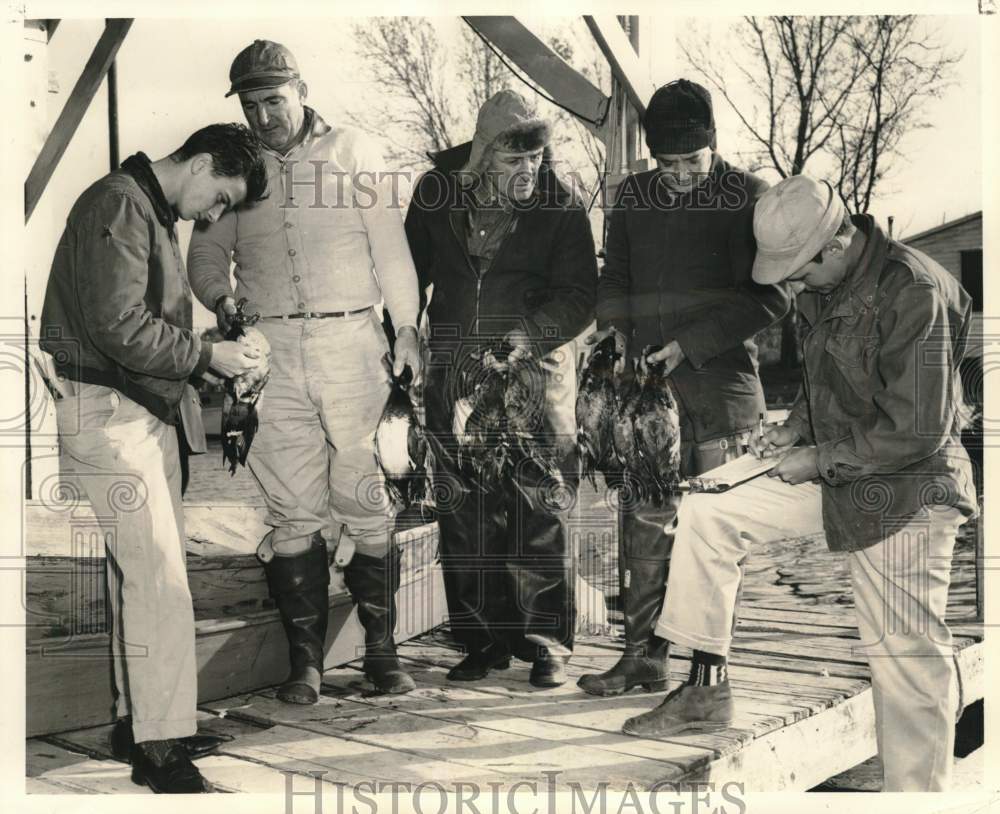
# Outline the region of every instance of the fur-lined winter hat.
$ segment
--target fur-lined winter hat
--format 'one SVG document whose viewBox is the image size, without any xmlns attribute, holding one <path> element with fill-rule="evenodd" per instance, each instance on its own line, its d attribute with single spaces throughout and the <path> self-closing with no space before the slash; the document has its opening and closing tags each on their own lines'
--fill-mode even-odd
<svg viewBox="0 0 1000 814">
<path fill-rule="evenodd" d="M 513 152 L 526 152 L 543 148 L 548 145 L 550 138 L 550 128 L 548 122 L 538 117 L 523 97 L 514 91 L 506 89 L 498 92 L 484 102 L 478 114 L 476 128 L 469 159 L 461 172 L 463 183 L 469 184 L 486 169 L 493 151 L 498 149 Z"/>
</svg>

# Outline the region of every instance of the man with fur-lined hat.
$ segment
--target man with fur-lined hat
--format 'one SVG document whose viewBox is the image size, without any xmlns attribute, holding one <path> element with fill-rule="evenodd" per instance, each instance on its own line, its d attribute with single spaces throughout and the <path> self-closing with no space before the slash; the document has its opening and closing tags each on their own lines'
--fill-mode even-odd
<svg viewBox="0 0 1000 814">
<path fill-rule="evenodd" d="M 583 331 L 593 318 L 597 276 L 594 242 L 586 210 L 558 180 L 550 165 L 549 128 L 515 91 L 503 90 L 486 101 L 479 112 L 474 140 L 432 156 L 435 167 L 417 182 L 405 227 L 423 293 L 433 288 L 427 310 L 431 332 L 425 394 L 427 428 L 435 441 L 440 547 L 452 631 L 468 655 L 448 673 L 451 680 L 473 681 L 509 665 L 512 652 L 533 662 L 530 679 L 534 686 L 551 687 L 566 682 L 565 665 L 572 651 L 575 609 L 565 524 L 540 472 L 530 465 L 517 467 L 513 477 L 492 485 L 473 483 L 456 461 L 457 442 L 453 430 L 456 400 L 468 396 L 482 370 L 482 352 L 508 346 L 516 354 L 531 354 L 541 361 L 545 379 L 545 398 L 537 436 L 555 450 L 563 471 L 576 471 L 572 458 L 575 432 L 575 371 L 573 353 L 562 346 Z"/>
</svg>

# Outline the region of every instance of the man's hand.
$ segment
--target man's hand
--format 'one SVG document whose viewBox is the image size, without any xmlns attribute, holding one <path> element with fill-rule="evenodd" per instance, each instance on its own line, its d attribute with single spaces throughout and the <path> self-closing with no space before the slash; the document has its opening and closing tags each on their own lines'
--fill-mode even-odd
<svg viewBox="0 0 1000 814">
<path fill-rule="evenodd" d="M 665 373 L 669 375 L 686 357 L 677 340 L 673 340 L 659 351 L 652 353 L 640 360 L 640 366 L 644 372 L 648 365 L 661 362 L 665 362 Z"/>
<path fill-rule="evenodd" d="M 260 356 L 260 352 L 234 341 L 223 341 L 212 344 L 212 354 L 209 366 L 211 369 L 225 378 L 231 378 L 257 367 Z"/>
<path fill-rule="evenodd" d="M 615 362 L 614 373 L 619 375 L 623 372 L 625 367 L 626 347 L 626 339 L 623 333 L 612 327 L 605 329 L 596 331 L 585 338 L 584 343 L 587 345 L 594 345 L 603 341 L 609 336 L 615 334 L 615 350 L 619 357 Z"/>
<path fill-rule="evenodd" d="M 398 378 L 403 372 L 404 368 L 408 365 L 412 372 L 412 386 L 419 387 L 422 373 L 418 339 L 416 329 L 412 326 L 403 326 L 397 332 L 394 349 L 393 375 Z"/>
<path fill-rule="evenodd" d="M 777 477 L 789 484 L 794 485 L 818 479 L 819 475 L 818 464 L 818 452 L 816 446 L 811 446 L 792 450 L 784 457 L 778 465 L 768 472 L 769 477 Z"/>
<path fill-rule="evenodd" d="M 217 326 L 224 336 L 230 330 L 233 318 L 236 314 L 236 306 L 234 297 L 229 295 L 223 295 L 216 300 L 215 309 L 217 320 Z"/>
<path fill-rule="evenodd" d="M 793 429 L 783 425 L 775 424 L 769 424 L 765 426 L 763 437 L 759 439 L 755 431 L 750 434 L 749 446 L 750 452 L 757 457 L 762 459 L 780 457 L 787 453 L 800 439 L 800 434 Z"/>
</svg>

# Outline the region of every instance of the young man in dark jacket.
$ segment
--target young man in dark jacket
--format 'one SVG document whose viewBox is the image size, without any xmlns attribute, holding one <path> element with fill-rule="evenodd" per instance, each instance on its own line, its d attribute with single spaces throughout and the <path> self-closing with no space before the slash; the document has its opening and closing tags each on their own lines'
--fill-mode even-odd
<svg viewBox="0 0 1000 814">
<path fill-rule="evenodd" d="M 757 423 L 766 406 L 758 373 L 754 335 L 785 315 L 790 300 L 783 288 L 753 283 L 751 273 L 755 247 L 752 228 L 753 203 L 767 187 L 764 181 L 727 163 L 717 152 L 711 95 L 700 85 L 681 79 L 659 88 L 650 101 L 643 121 L 647 144 L 659 168 L 625 178 L 610 218 L 605 263 L 599 282 L 597 310 L 598 332 L 586 340 L 592 344 L 614 332 L 624 360 L 665 361 L 680 412 L 682 476 L 696 476 L 741 454 L 748 430 Z M 578 683 L 588 694 L 615 695 L 641 685 L 651 690 L 667 686 L 667 643 L 652 634 L 665 590 L 677 501 L 659 508 L 638 499 L 621 502 L 619 532 L 619 569 L 626 638 L 623 657 L 605 673 L 584 675 Z M 661 349 L 641 358 L 651 345 Z"/>
<path fill-rule="evenodd" d="M 108 590 L 112 612 L 112 652 L 118 720 L 111 739 L 115 753 L 133 763 L 133 779 L 163 793 L 191 793 L 211 790 L 187 755 L 196 729 L 197 672 L 193 608 L 187 581 L 180 470 L 175 425 L 188 378 L 210 370 L 227 378 L 255 367 L 257 354 L 234 342 L 205 343 L 192 329 L 191 298 L 177 240 L 176 219 L 214 221 L 227 209 L 262 197 L 267 186 L 257 140 L 240 125 L 212 125 L 196 132 L 175 153 L 152 163 L 141 151 L 87 189 L 72 207 L 50 271 L 41 321 L 41 348 L 52 355 L 57 376 L 52 378 L 64 472 L 75 493 L 88 498 L 106 533 Z"/>
<path fill-rule="evenodd" d="M 804 340 L 804 389 L 785 424 L 768 426 L 757 454 L 780 459 L 774 469 L 721 495 L 690 495 L 680 507 L 671 580 L 656 634 L 694 650 L 689 681 L 669 694 L 656 709 L 625 722 L 625 733 L 648 737 L 725 728 L 733 722 L 734 706 L 725 660 L 731 644 L 741 563 L 754 544 L 824 533 L 830 550 L 846 552 L 861 643 L 871 668 L 878 744 L 884 771 L 884 791 L 947 791 L 951 774 L 958 695 L 950 632 L 945 620 L 952 553 L 958 528 L 975 512 L 976 499 L 969 458 L 961 443 L 962 387 L 959 369 L 968 341 L 972 301 L 953 276 L 928 257 L 890 239 L 869 215 L 850 216 L 830 185 L 796 175 L 773 187 L 759 201 L 754 223 L 759 249 L 752 276 L 761 283 L 790 282 L 810 330 Z"/>
<path fill-rule="evenodd" d="M 572 651 L 575 611 L 566 530 L 559 510 L 547 494 L 544 479 L 530 466 L 520 467 L 512 480 L 486 487 L 470 481 L 454 459 L 457 443 L 453 430 L 456 401 L 468 394 L 482 368 L 475 354 L 505 342 L 542 360 L 545 376 L 545 406 L 536 434 L 554 449 L 565 471 L 576 471 L 572 460 L 575 431 L 575 366 L 572 352 L 559 348 L 583 331 L 592 319 L 596 285 L 596 261 L 592 234 L 585 210 L 559 182 L 545 160 L 550 128 L 533 114 L 519 95 L 506 89 L 491 97 L 480 110 L 473 142 L 436 155 L 436 167 L 417 182 L 405 225 L 422 290 L 434 286 L 427 310 L 431 332 L 425 394 L 428 430 L 437 441 L 435 447 L 441 553 L 452 631 L 468 654 L 449 674 L 451 680 L 476 680 L 509 663 L 512 647 L 520 653 L 530 647 L 535 657 L 530 679 L 535 686 L 553 687 L 566 681 L 564 665 Z"/>
</svg>

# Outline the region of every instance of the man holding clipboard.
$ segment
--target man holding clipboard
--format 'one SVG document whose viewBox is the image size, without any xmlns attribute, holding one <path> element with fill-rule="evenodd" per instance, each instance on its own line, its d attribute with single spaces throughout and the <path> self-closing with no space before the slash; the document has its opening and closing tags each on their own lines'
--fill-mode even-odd
<svg viewBox="0 0 1000 814">
<path fill-rule="evenodd" d="M 970 463 L 960 440 L 962 406 L 959 366 L 966 349 L 971 300 L 954 278 L 927 256 L 889 239 L 869 215 L 850 216 L 830 185 L 799 175 L 786 179 L 760 197 L 753 220 L 758 249 L 752 276 L 758 283 L 790 282 L 810 329 L 803 342 L 804 387 L 785 424 L 768 426 L 752 444 L 759 457 L 779 460 L 767 477 L 755 477 L 721 494 L 692 494 L 680 506 L 668 592 L 655 634 L 693 649 L 691 677 L 655 709 L 625 722 L 624 733 L 649 737 L 726 728 L 733 720 L 734 704 L 726 672 L 742 561 L 753 543 L 825 533 L 830 550 L 847 552 L 861 643 L 871 666 L 878 744 L 884 767 L 884 791 L 931 791 L 947 789 L 951 775 L 957 693 L 950 634 L 945 619 L 952 551 L 958 528 L 973 514 L 976 502 Z"/>
</svg>

